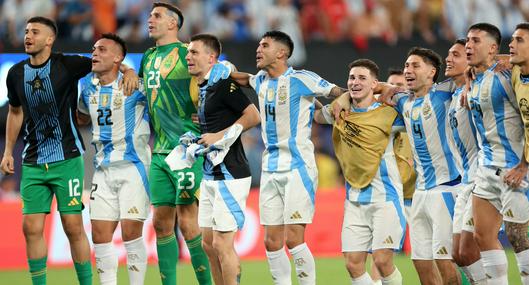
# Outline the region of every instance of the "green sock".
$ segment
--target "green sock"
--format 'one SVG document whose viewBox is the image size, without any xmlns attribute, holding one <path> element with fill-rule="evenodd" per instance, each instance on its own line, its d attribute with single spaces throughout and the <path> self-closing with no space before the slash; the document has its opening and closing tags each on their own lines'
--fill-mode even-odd
<svg viewBox="0 0 529 285">
<path fill-rule="evenodd" d="M 467 279 L 465 274 L 461 269 L 460 267 L 459 269 L 459 273 L 460 271 L 462 281 L 462 285 L 469 285 L 471 284 L 468 279 Z"/>
<path fill-rule="evenodd" d="M 163 285 L 176 285 L 176 267 L 178 259 L 178 243 L 174 234 L 167 237 L 157 239 L 157 246 L 158 260 L 161 279 Z"/>
<path fill-rule="evenodd" d="M 74 261 L 74 265 L 80 285 L 92 285 L 92 267 L 90 261 L 87 261 L 79 263 Z"/>
<path fill-rule="evenodd" d="M 34 285 L 45 285 L 46 283 L 46 266 L 47 258 L 46 256 L 40 259 L 28 259 L 29 270 L 31 275 L 32 283 Z"/>
<path fill-rule="evenodd" d="M 190 240 L 186 241 L 187 246 L 190 252 L 191 260 L 196 276 L 197 280 L 200 285 L 210 285 L 212 284 L 210 268 L 210 265 L 206 254 L 202 247 L 202 237 L 203 236 L 199 235 L 194 238 Z"/>
</svg>

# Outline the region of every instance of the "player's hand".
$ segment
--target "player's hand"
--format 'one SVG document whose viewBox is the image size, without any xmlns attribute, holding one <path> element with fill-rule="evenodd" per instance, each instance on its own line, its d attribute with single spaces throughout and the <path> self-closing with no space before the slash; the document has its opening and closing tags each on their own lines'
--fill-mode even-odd
<svg viewBox="0 0 529 285">
<path fill-rule="evenodd" d="M 199 117 L 197 113 L 193 113 L 191 116 L 192 122 L 197 125 L 198 125 L 199 127 L 200 123 Z"/>
<path fill-rule="evenodd" d="M 119 89 L 123 88 L 124 94 L 126 96 L 130 96 L 134 93 L 133 92 L 139 88 L 139 78 L 138 76 L 133 69 L 128 69 L 123 75 L 122 79 L 119 83 Z"/>
<path fill-rule="evenodd" d="M 469 87 L 466 84 L 461 93 L 459 98 L 460 102 L 459 101 L 460 105 L 461 106 L 469 110 L 471 110 L 470 109 L 467 98 L 468 98 Z"/>
<path fill-rule="evenodd" d="M 213 133 L 209 133 L 203 134 L 202 133 L 201 138 L 198 142 L 198 144 L 202 144 L 203 146 L 208 147 L 221 140 L 222 139 L 224 135 L 224 131 L 220 131 L 222 132 Z"/>
<path fill-rule="evenodd" d="M 7 175 L 14 174 L 14 159 L 12 155 L 4 155 L 4 157 L 2 159 L 0 166 L 0 171 L 3 173 L 1 174 Z"/>
<path fill-rule="evenodd" d="M 515 167 L 507 172 L 504 177 L 504 183 L 505 183 L 509 186 L 515 189 L 519 188 L 522 182 L 526 176 L 527 174 L 527 164 L 524 160 Z"/>
<path fill-rule="evenodd" d="M 349 114 L 351 108 L 350 97 L 348 92 L 345 92 L 336 99 L 333 102 L 331 106 L 332 108 L 331 113 L 334 117 L 334 122 L 339 123 L 341 119 L 340 114 L 343 110 L 344 114 L 344 118 L 345 117 Z"/>
<path fill-rule="evenodd" d="M 230 75 L 232 71 L 235 71 L 235 67 L 228 61 L 220 61 L 212 67 L 208 81 L 208 84 L 212 85 L 216 83 L 220 80 L 223 79 L 227 79 Z"/>
<path fill-rule="evenodd" d="M 396 104 L 392 99 L 394 95 L 400 92 L 404 92 L 405 90 L 404 88 L 396 86 L 391 86 L 393 87 L 388 88 L 381 93 L 377 100 L 379 102 L 393 107 L 397 105 Z"/>
</svg>

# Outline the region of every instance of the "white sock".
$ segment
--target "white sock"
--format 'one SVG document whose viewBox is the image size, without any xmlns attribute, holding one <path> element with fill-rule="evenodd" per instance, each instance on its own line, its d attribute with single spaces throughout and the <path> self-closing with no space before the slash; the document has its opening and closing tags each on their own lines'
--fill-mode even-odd
<svg viewBox="0 0 529 285">
<path fill-rule="evenodd" d="M 503 250 L 490 250 L 488 251 L 482 251 L 481 254 L 483 264 L 487 277 L 487 284 L 492 285 L 501 285 L 508 284 L 507 272 L 508 264 L 507 258 Z"/>
<path fill-rule="evenodd" d="M 288 250 L 293 257 L 294 262 L 296 270 L 297 278 L 300 285 L 314 285 L 316 281 L 316 277 L 315 262 L 312 254 L 306 243 L 304 243 Z"/>
<path fill-rule="evenodd" d="M 352 278 L 352 285 L 372 285 L 373 283 L 373 281 L 370 276 L 366 271 L 364 274 L 357 278 Z"/>
<path fill-rule="evenodd" d="M 101 285 L 117 285 L 118 256 L 114 249 L 112 242 L 108 243 L 94 244 L 94 249 L 96 262 L 96 266 L 99 278 Z"/>
<path fill-rule="evenodd" d="M 478 260 L 469 266 L 461 267 L 461 268 L 469 280 L 471 284 L 478 285 L 483 284 L 487 284 L 486 281 L 487 279 L 483 265 L 483 263 L 481 259 Z"/>
<path fill-rule="evenodd" d="M 385 277 L 383 277 L 382 282 L 383 285 L 402 285 L 402 276 L 400 272 L 396 266 L 394 270 L 389 276 Z"/>
<path fill-rule="evenodd" d="M 375 281 L 374 279 L 373 281 L 373 285 L 382 285 L 382 280 L 380 279 Z"/>
<path fill-rule="evenodd" d="M 519 271 L 521 276 L 522 284 L 525 285 L 529 285 L 529 250 L 525 250 L 523 251 L 515 254 L 518 265 Z"/>
<path fill-rule="evenodd" d="M 143 285 L 147 268 L 147 256 L 146 249 L 143 238 L 141 237 L 131 241 L 125 241 L 124 243 L 127 253 L 127 265 L 130 285 Z"/>
<path fill-rule="evenodd" d="M 275 285 L 291 285 L 291 265 L 288 257 L 284 248 L 279 249 L 281 250 L 270 252 L 266 250 L 266 255 L 268 260 L 270 271 Z"/>
</svg>

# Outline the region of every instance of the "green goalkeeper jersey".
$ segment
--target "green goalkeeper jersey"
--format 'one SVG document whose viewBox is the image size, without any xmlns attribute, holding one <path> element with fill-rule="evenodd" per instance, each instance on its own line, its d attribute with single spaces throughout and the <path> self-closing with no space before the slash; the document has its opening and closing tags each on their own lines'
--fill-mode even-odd
<svg viewBox="0 0 529 285">
<path fill-rule="evenodd" d="M 197 112 L 198 90 L 196 79 L 188 73 L 188 67 L 185 58 L 187 54 L 187 45 L 179 42 L 151 48 L 145 52 L 143 56 L 139 73 L 144 80 L 146 93 L 148 100 L 150 119 L 154 132 L 154 144 L 153 153 L 169 153 L 172 149 L 178 145 L 180 136 L 188 131 L 193 131 L 196 135 L 200 132 L 199 127 L 192 122 L 191 115 Z"/>
</svg>

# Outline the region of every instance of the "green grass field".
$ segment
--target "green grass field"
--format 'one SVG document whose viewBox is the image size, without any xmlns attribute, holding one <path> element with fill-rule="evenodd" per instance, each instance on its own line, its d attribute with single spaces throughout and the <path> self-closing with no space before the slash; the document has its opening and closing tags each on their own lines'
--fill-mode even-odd
<svg viewBox="0 0 529 285">
<path fill-rule="evenodd" d="M 333 285 L 338 284 L 350 284 L 349 278 L 341 258 L 320 258 L 316 260 L 317 272 L 317 284 Z M 241 264 L 243 272 L 241 284 L 256 285 L 260 285 L 273 284 L 268 269 L 268 264 L 264 261 L 246 261 Z M 53 269 L 48 271 L 48 284 L 54 285 L 73 284 L 77 284 L 75 273 L 72 267 L 64 269 Z M 414 270 L 411 260 L 407 256 L 401 255 L 396 255 L 396 263 L 404 278 L 403 284 L 410 285 L 419 284 L 418 277 Z M 31 285 L 29 274 L 25 271 L 0 271 L 0 285 Z M 178 284 L 183 285 L 193 285 L 198 284 L 194 278 L 192 267 L 189 263 L 180 263 L 178 267 Z M 515 259 L 513 253 L 509 251 L 508 255 L 509 261 L 509 285 L 521 284 L 517 271 Z M 161 284 L 159 278 L 157 266 L 149 266 L 145 284 Z M 120 267 L 119 274 L 118 284 L 128 284 L 127 272 L 125 267 Z M 97 276 L 94 276 L 94 284 L 100 284 L 97 280 Z M 296 277 L 293 273 L 293 281 Z M 294 280 L 293 284 L 298 284 Z"/>
</svg>

